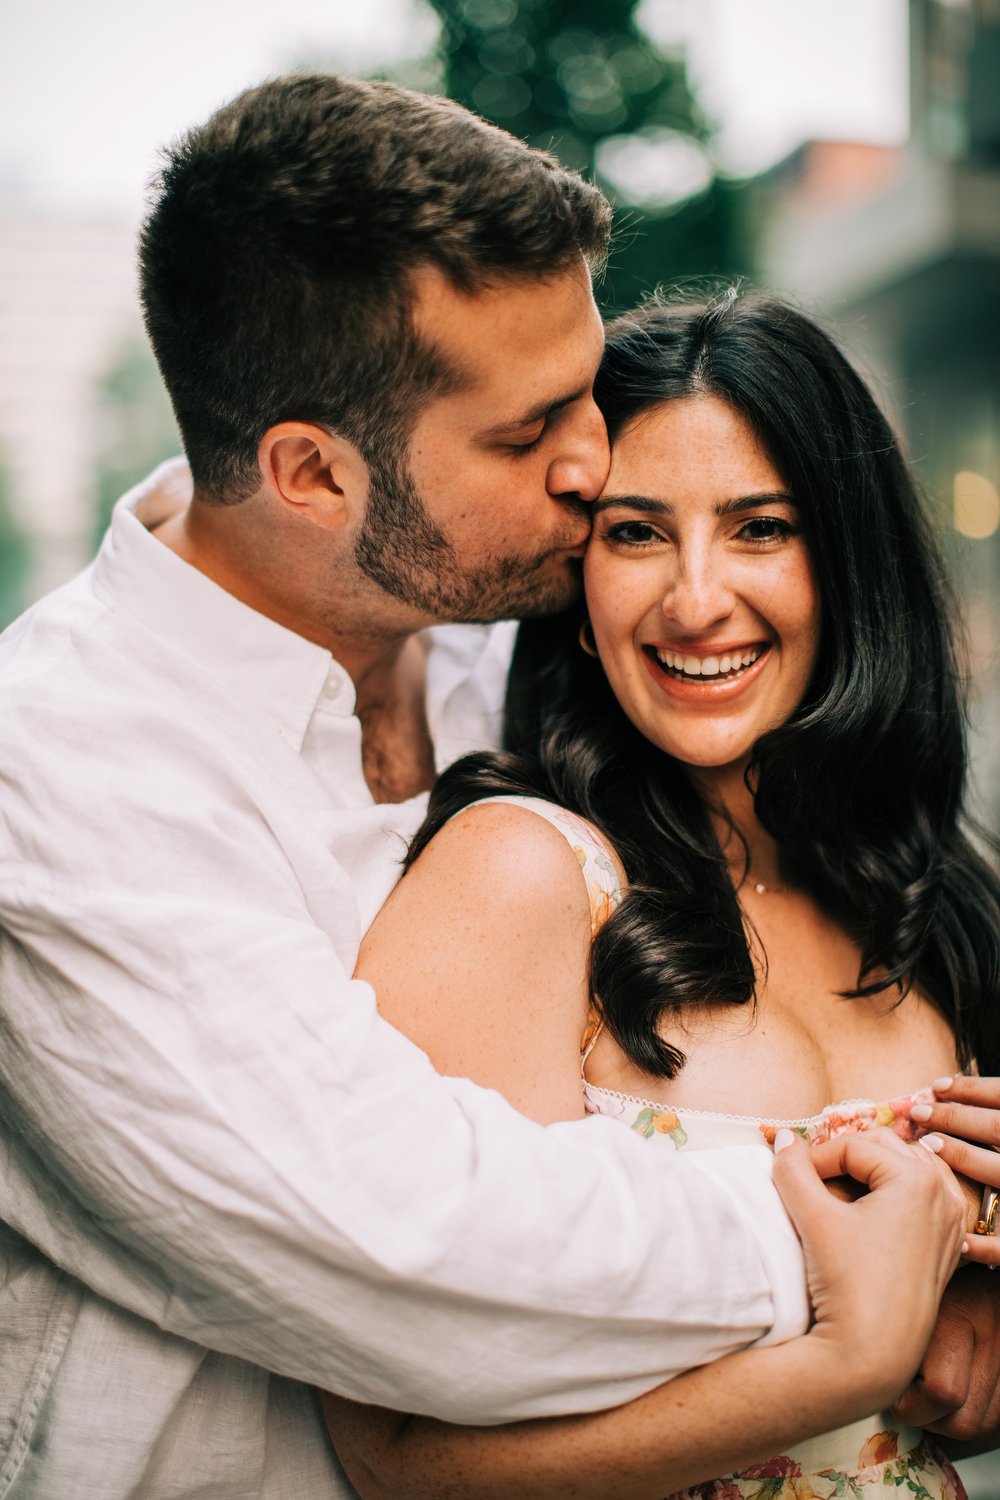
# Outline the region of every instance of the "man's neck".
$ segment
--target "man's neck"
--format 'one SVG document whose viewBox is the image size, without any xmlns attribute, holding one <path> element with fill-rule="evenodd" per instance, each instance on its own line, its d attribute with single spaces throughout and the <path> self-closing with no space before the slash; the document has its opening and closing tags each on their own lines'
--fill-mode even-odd
<svg viewBox="0 0 1000 1500">
<path fill-rule="evenodd" d="M 399 802 L 428 789 L 434 780 L 434 756 L 426 714 L 426 650 L 417 634 L 394 630 L 382 620 L 373 625 L 345 598 L 336 617 L 328 606 L 322 613 L 308 610 L 307 598 L 311 592 L 302 581 L 290 588 L 287 578 L 262 576 L 261 570 L 242 567 L 239 548 L 213 545 L 213 525 L 191 526 L 191 510 L 178 513 L 159 526 L 153 534 L 170 550 L 250 608 L 331 652 L 353 681 L 356 694 L 356 712 L 362 728 L 362 758 L 365 778 L 376 802 Z M 258 559 L 268 553 L 257 545 L 253 552 Z"/>
<path fill-rule="evenodd" d="M 357 684 L 357 713 L 362 729 L 362 763 L 365 778 L 375 802 L 398 802 L 430 789 L 435 777 L 434 753 L 426 711 L 426 651 L 422 640 L 414 635 L 403 644 L 390 671 L 371 670 Z"/>
</svg>

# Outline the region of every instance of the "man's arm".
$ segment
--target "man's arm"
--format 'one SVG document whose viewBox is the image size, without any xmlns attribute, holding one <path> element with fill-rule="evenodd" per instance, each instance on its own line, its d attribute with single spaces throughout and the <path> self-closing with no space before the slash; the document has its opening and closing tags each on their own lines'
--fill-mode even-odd
<svg viewBox="0 0 1000 1500">
<path fill-rule="evenodd" d="M 3 1215 L 56 1262 L 98 1291 L 174 1333 L 357 1398 L 463 1421 L 494 1421 L 598 1408 L 630 1399 L 668 1375 L 756 1340 L 799 1332 L 807 1317 L 798 1245 L 772 1187 L 766 1148 L 744 1148 L 664 1165 L 616 1122 L 596 1120 L 542 1129 L 494 1094 L 436 1075 L 425 1055 L 377 1016 L 370 988 L 347 976 L 330 935 L 349 918 L 350 882 L 330 856 L 322 913 L 310 906 L 272 829 L 281 807 L 214 806 L 175 746 L 169 778 L 150 757 L 159 803 L 122 800 L 105 746 L 78 747 L 72 852 L 15 826 L 18 798 L 9 798 L 8 855 L 0 865 L 0 986 L 4 997 L 0 1064 Z M 234 897 L 233 860 L 250 872 Z"/>
<path fill-rule="evenodd" d="M 458 1428 L 323 1397 L 324 1411 L 337 1450 L 363 1500 L 520 1500 L 526 1493 L 539 1500 L 652 1500 L 786 1451 L 798 1441 L 879 1411 L 911 1373 L 925 1344 L 946 1278 L 956 1259 L 961 1211 L 951 1188 L 923 1153 L 870 1137 L 841 1137 L 813 1150 L 798 1142 L 784 1152 L 778 1170 L 783 1194 L 806 1246 L 817 1316 L 810 1334 L 777 1347 L 744 1351 L 678 1378 L 614 1412 L 499 1428 Z M 818 1172 L 840 1172 L 849 1169 L 872 1189 L 860 1202 L 838 1203 L 822 1188 Z"/>
</svg>

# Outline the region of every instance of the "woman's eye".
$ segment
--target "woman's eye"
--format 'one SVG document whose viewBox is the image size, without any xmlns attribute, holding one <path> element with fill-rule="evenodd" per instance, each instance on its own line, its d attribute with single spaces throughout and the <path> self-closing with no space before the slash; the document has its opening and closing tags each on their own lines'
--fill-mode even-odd
<svg viewBox="0 0 1000 1500">
<path fill-rule="evenodd" d="M 740 539 L 759 544 L 775 541 L 783 541 L 795 535 L 795 528 L 785 521 L 777 517 L 763 516 L 750 519 L 741 525 L 737 534 Z"/>
<path fill-rule="evenodd" d="M 635 520 L 616 523 L 608 527 L 605 533 L 606 540 L 626 545 L 639 546 L 659 540 L 659 536 L 651 524 L 641 521 Z"/>
</svg>

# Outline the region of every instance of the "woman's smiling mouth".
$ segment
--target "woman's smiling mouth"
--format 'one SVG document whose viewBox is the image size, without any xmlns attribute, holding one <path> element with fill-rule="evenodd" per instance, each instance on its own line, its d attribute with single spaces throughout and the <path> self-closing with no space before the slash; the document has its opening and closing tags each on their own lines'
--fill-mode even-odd
<svg viewBox="0 0 1000 1500">
<path fill-rule="evenodd" d="M 667 691 L 680 689 L 686 696 L 729 696 L 725 689 L 738 690 L 759 675 L 770 653 L 772 641 L 759 641 L 753 644 L 703 654 L 650 645 L 641 648 L 653 676 Z"/>
<path fill-rule="evenodd" d="M 715 679 L 739 674 L 744 668 L 749 667 L 766 648 L 759 645 L 713 654 L 701 657 L 696 654 L 653 648 L 659 664 L 677 675 L 688 678 L 710 678 Z"/>
</svg>

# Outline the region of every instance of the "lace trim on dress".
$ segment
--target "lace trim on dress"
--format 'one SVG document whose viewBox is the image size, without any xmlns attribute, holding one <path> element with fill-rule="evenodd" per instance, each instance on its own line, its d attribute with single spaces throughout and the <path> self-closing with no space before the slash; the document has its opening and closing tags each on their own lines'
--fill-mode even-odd
<svg viewBox="0 0 1000 1500">
<path fill-rule="evenodd" d="M 708 1111 L 686 1106 L 673 1105 L 663 1100 L 655 1101 L 587 1082 L 587 1088 L 641 1108 L 661 1109 L 669 1108 L 680 1114 L 698 1118 L 733 1121 L 741 1123 L 760 1124 L 760 1116 L 730 1112 Z M 895 1101 L 878 1101 L 870 1099 L 848 1099 L 825 1106 L 822 1110 L 811 1116 L 785 1119 L 769 1119 L 768 1123 L 777 1128 L 801 1129 L 819 1124 L 832 1113 L 856 1115 L 868 1111 L 877 1111 L 890 1103 L 902 1103 L 903 1099 Z M 911 1103 L 930 1101 L 933 1091 L 929 1085 L 903 1097 Z M 600 1027 L 590 1045 L 598 1039 Z"/>
</svg>

